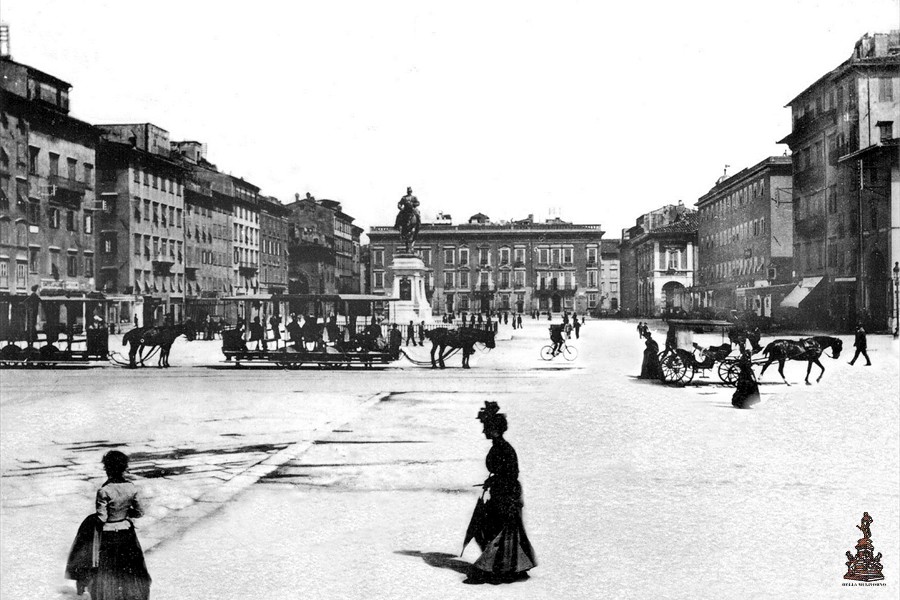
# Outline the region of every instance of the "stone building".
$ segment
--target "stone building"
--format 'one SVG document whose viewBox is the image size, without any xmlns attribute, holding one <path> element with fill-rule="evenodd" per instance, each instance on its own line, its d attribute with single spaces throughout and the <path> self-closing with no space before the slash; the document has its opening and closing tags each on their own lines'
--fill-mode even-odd
<svg viewBox="0 0 900 600">
<path fill-rule="evenodd" d="M 435 314 L 509 311 L 516 312 L 544 311 L 585 313 L 596 308 L 601 296 L 599 268 L 602 232 L 600 225 L 575 224 L 556 219 L 541 223 L 534 221 L 532 217 L 518 221 L 494 223 L 485 215 L 478 213 L 465 224 L 453 225 L 449 220 L 421 224 L 416 250 L 426 266 L 426 294 Z M 398 233 L 392 226 L 371 227 L 369 235 L 371 293 L 390 295 L 393 288 L 393 274 L 390 267 L 394 253 L 403 246 Z"/>
<path fill-rule="evenodd" d="M 786 297 L 783 306 L 797 311 L 797 317 L 808 325 L 848 330 L 860 319 L 873 331 L 896 327 L 891 268 L 900 258 L 900 172 L 898 168 L 898 133 L 900 110 L 900 31 L 862 36 L 848 59 L 818 79 L 788 103 L 792 113 L 792 132 L 780 141 L 791 147 L 793 162 L 794 267 L 798 287 Z"/>
<path fill-rule="evenodd" d="M 696 204 L 699 215 L 698 241 L 699 245 L 695 284 L 691 292 L 694 309 L 726 317 L 733 309 L 740 313 L 751 311 L 760 317 L 770 317 L 793 287 L 792 282 L 793 229 L 791 191 L 791 157 L 786 156 L 768 158 L 729 177 L 723 176 Z"/>
<path fill-rule="evenodd" d="M 363 229 L 353 224 L 354 218 L 343 212 L 341 204 L 330 200 L 323 200 L 322 204 L 332 209 L 334 221 L 335 267 L 336 284 L 338 293 L 351 294 L 360 293 L 361 289 L 359 284 L 360 276 L 360 236 Z"/>
<path fill-rule="evenodd" d="M 206 314 L 218 316 L 215 299 L 231 294 L 233 282 L 232 222 L 233 204 L 229 196 L 213 190 L 213 183 L 219 178 L 225 177 L 214 165 L 206 160 L 204 146 L 196 141 L 171 142 L 172 155 L 184 169 L 184 190 L 185 284 L 186 302 L 191 308 L 188 313 L 196 320 L 202 320 Z"/>
<path fill-rule="evenodd" d="M 597 296 L 593 297 L 594 292 L 588 291 L 588 306 L 590 310 L 599 313 L 605 313 L 618 311 L 620 307 L 621 282 L 620 277 L 620 254 L 619 247 L 622 240 L 612 239 L 610 240 L 601 240 L 599 270 L 599 290 Z M 590 254 L 588 260 L 588 288 L 592 290 L 591 272 L 590 267 L 592 263 Z"/>
<path fill-rule="evenodd" d="M 183 171 L 177 162 L 170 159 L 168 132 L 152 124 L 106 124 L 97 126 L 103 135 L 98 152 L 98 175 L 101 199 L 104 207 L 100 224 L 98 289 L 108 294 L 131 296 L 142 325 L 161 324 L 165 318 L 176 321 L 182 319 L 184 306 L 184 288 Z"/>
<path fill-rule="evenodd" d="M 289 220 L 289 294 L 337 294 L 337 283 L 335 272 L 334 214 L 332 209 L 316 200 L 311 194 L 307 193 L 305 199 L 296 194 L 294 203 L 287 205 L 290 211 Z"/>
<path fill-rule="evenodd" d="M 215 191 L 230 199 L 232 204 L 232 221 L 233 235 L 232 239 L 233 261 L 232 287 L 235 294 L 253 294 L 260 291 L 259 279 L 260 255 L 260 227 L 259 188 L 237 177 L 229 175 L 218 179 L 213 187 Z"/>
<path fill-rule="evenodd" d="M 259 196 L 260 214 L 260 271 L 259 278 L 261 291 L 272 294 L 286 293 L 288 285 L 288 247 L 289 243 L 288 226 L 288 217 L 291 211 L 275 197 Z"/>
<path fill-rule="evenodd" d="M 90 125 L 69 115 L 69 95 L 72 85 L 53 76 L 4 56 L 0 61 L 0 296 L 26 296 L 37 285 L 41 295 L 84 295 L 94 289 L 99 230 L 95 175 L 97 131 Z M 41 319 L 66 319 L 57 315 L 42 314 Z M 0 326 L 8 316 L 0 314 Z M 13 310 L 18 310 L 16 302 L 12 302 Z"/>
<path fill-rule="evenodd" d="M 688 210 L 680 201 L 678 205 L 668 205 L 639 217 L 634 227 L 624 230 L 620 247 L 622 299 L 630 303 L 622 307 L 626 315 L 642 317 L 656 317 L 687 312 L 691 309 L 689 291 L 694 282 L 698 220 L 696 211 Z"/>
</svg>

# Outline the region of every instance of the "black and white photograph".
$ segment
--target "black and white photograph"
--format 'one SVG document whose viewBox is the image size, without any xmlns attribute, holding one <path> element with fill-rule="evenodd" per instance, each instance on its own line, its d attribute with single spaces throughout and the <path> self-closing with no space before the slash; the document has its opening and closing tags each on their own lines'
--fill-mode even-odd
<svg viewBox="0 0 900 600">
<path fill-rule="evenodd" d="M 0 5 L 0 600 L 387 599 L 827 599 L 900 598 L 900 0 L 758 0 L 754 2 L 426 1 L 1 0 Z"/>
</svg>

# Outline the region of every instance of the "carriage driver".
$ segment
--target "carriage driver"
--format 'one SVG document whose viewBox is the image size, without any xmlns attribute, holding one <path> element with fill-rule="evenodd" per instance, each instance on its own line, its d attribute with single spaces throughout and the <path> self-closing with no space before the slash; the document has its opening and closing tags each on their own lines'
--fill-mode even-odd
<svg viewBox="0 0 900 600">
<path fill-rule="evenodd" d="M 550 335 L 550 339 L 553 345 L 552 350 L 552 355 L 554 356 L 560 353 L 564 340 L 562 332 L 563 330 L 563 325 L 552 325 L 549 327 Z"/>
</svg>

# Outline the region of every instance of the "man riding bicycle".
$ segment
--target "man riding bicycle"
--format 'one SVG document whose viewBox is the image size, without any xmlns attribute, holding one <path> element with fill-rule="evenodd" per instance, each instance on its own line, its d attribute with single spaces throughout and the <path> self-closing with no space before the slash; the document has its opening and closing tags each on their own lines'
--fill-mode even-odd
<svg viewBox="0 0 900 600">
<path fill-rule="evenodd" d="M 564 342 L 563 331 L 563 325 L 552 325 L 549 327 L 550 333 L 550 339 L 553 345 L 552 348 L 552 355 L 554 356 L 560 353 Z"/>
</svg>

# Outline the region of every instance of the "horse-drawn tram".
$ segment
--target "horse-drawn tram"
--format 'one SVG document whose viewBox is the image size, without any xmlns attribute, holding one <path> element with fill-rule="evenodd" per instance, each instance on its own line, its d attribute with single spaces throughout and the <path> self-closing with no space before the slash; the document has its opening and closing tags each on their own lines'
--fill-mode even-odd
<svg viewBox="0 0 900 600">
<path fill-rule="evenodd" d="M 108 330 L 102 315 L 107 314 L 108 302 L 101 293 L 71 295 L 40 295 L 33 293 L 27 297 L 7 295 L 0 296 L 0 367 L 7 368 L 35 367 L 44 368 L 79 365 L 83 366 L 93 361 L 106 361 L 108 357 Z"/>
<path fill-rule="evenodd" d="M 722 382 L 731 385 L 735 384 L 740 370 L 738 363 L 740 353 L 733 355 L 733 343 L 743 348 L 745 342 L 750 341 L 755 352 L 759 338 L 758 333 L 744 331 L 729 321 L 672 319 L 667 321 L 669 328 L 667 333 L 665 349 L 659 354 L 660 364 L 665 382 L 684 385 L 690 382 L 698 372 L 705 378 L 708 371 L 715 369 Z M 721 336 L 720 344 L 710 343 L 706 345 L 695 342 L 694 334 L 710 334 L 714 337 Z M 706 342 L 715 341 L 707 338 Z"/>
<path fill-rule="evenodd" d="M 398 352 L 391 349 L 386 341 L 388 334 L 375 320 L 375 315 L 382 311 L 383 304 L 396 299 L 378 295 L 354 294 L 315 295 L 311 294 L 286 294 L 278 295 L 257 294 L 228 297 L 223 300 L 234 305 L 238 320 L 236 327 L 222 331 L 222 350 L 226 361 L 239 367 L 249 363 L 274 365 L 291 369 L 309 366 L 324 368 L 346 368 L 354 365 L 366 367 L 389 363 L 399 358 Z"/>
</svg>

